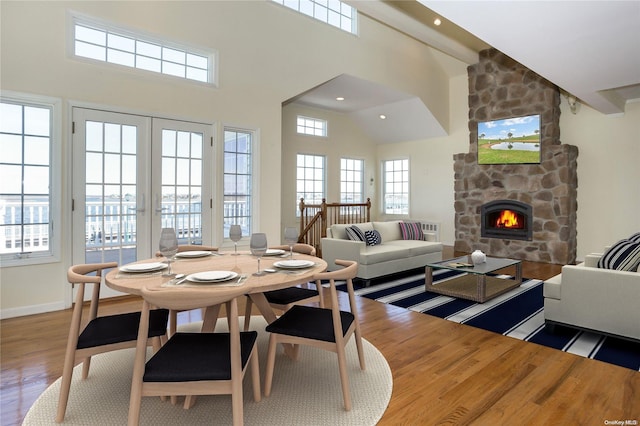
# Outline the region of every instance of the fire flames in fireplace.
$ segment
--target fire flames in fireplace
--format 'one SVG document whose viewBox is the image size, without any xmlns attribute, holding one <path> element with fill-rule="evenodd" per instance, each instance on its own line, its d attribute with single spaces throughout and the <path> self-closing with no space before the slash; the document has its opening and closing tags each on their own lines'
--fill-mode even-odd
<svg viewBox="0 0 640 426">
<path fill-rule="evenodd" d="M 531 240 L 533 229 L 533 215 L 532 206 L 528 204 L 514 200 L 497 200 L 486 203 L 481 206 L 481 236 L 484 238 L 497 238 L 508 239 Z"/>
<path fill-rule="evenodd" d="M 518 219 L 518 214 L 510 210 L 502 210 L 495 223 L 495 227 L 500 228 L 514 228 L 519 229 L 523 228 L 523 226 Z"/>
</svg>

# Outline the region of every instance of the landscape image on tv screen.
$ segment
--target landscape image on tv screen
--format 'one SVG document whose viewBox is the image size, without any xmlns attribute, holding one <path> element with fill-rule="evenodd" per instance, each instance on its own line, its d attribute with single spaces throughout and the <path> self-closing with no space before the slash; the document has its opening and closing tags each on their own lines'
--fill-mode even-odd
<svg viewBox="0 0 640 426">
<path fill-rule="evenodd" d="M 478 164 L 531 164 L 540 163 L 540 114 L 520 117 L 515 117 L 478 123 Z"/>
</svg>

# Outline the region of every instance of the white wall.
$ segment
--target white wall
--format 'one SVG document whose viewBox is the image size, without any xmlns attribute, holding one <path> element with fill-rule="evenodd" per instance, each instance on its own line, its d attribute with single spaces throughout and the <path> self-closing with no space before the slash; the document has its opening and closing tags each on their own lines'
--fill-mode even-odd
<svg viewBox="0 0 640 426">
<path fill-rule="evenodd" d="M 640 102 L 627 103 L 624 115 L 606 116 L 585 105 L 581 105 L 576 114 L 572 114 L 564 98 L 561 105 L 562 114 L 560 118 L 561 133 L 560 138 L 563 143 L 574 145 L 579 148 L 578 165 L 577 257 L 582 260 L 586 254 L 603 251 L 604 247 L 640 231 Z"/>
<path fill-rule="evenodd" d="M 65 171 L 70 170 L 69 104 L 76 102 L 170 118 L 189 119 L 216 125 L 217 139 L 221 139 L 223 125 L 228 124 L 253 129 L 259 132 L 260 154 L 260 213 L 258 229 L 267 233 L 271 242 L 279 239 L 282 225 L 281 210 L 282 102 L 338 75 L 345 73 L 420 96 L 444 125 L 448 122 L 447 77 L 432 50 L 418 42 L 363 16 L 359 18 L 360 36 L 354 36 L 291 11 L 269 1 L 129 2 L 46 1 L 12 2 L 0 2 L 0 87 L 4 90 L 56 97 L 62 100 L 64 106 L 62 151 Z M 219 51 L 219 87 L 215 88 L 104 65 L 75 60 L 66 54 L 68 10 L 74 10 L 136 30 L 177 41 L 215 49 Z M 63 257 L 59 263 L 28 267 L 4 267 L 0 269 L 1 316 L 5 317 L 58 309 L 70 303 L 65 271 L 70 264 L 70 230 L 66 218 L 61 231 L 65 236 Z M 63 180 L 63 206 L 69 206 L 71 197 L 68 173 Z M 69 211 L 65 208 L 62 215 L 68 219 Z M 220 242 L 217 233 L 212 241 Z"/>
</svg>

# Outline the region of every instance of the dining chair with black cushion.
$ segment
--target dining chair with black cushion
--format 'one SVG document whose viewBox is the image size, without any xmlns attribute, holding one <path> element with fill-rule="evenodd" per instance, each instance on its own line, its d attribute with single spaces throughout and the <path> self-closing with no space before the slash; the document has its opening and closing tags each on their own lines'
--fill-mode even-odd
<svg viewBox="0 0 640 426">
<path fill-rule="evenodd" d="M 353 261 L 335 260 L 336 265 L 343 266 L 343 269 L 315 274 L 313 278 L 318 283 L 323 280 L 328 280 L 331 304 L 330 308 L 296 305 L 266 327 L 270 335 L 265 376 L 265 396 L 269 396 L 271 391 L 274 368 L 278 343 L 312 346 L 331 351 L 337 353 L 339 371 L 342 387 L 344 406 L 346 410 L 350 410 L 352 406 L 345 350 L 346 345 L 354 335 L 361 370 L 365 370 L 365 361 L 357 309 L 352 281 L 358 270 L 358 263 Z M 340 310 L 335 280 L 346 280 L 349 303 L 349 311 Z M 293 357 L 297 358 L 299 352 L 295 349 Z"/>
<path fill-rule="evenodd" d="M 234 425 L 243 425 L 243 380 L 247 366 L 251 364 L 251 372 L 254 401 L 261 401 L 261 396 L 256 331 L 240 332 L 237 303 L 238 289 L 233 287 L 219 288 L 214 291 L 197 288 L 144 288 L 140 291 L 144 300 L 134 366 L 131 391 L 128 425 L 135 425 L 139 424 L 142 396 L 182 395 L 189 396 L 204 395 L 230 394 Z M 173 310 L 189 310 L 201 307 L 218 305 L 226 303 L 227 320 L 230 332 L 177 332 L 146 362 L 145 334 L 150 322 L 149 312 L 152 305 Z"/>
<path fill-rule="evenodd" d="M 209 251 L 213 253 L 217 253 L 219 249 L 214 246 L 200 245 L 188 244 L 178 245 L 178 253 L 193 251 Z M 171 310 L 169 316 L 169 335 L 173 335 L 175 333 L 177 325 L 177 311 Z M 158 251 L 155 255 L 157 257 L 163 257 L 162 253 Z"/>
<path fill-rule="evenodd" d="M 78 285 L 73 310 L 64 363 L 56 418 L 56 422 L 62 422 L 65 416 L 74 367 L 78 361 L 83 361 L 82 379 L 87 379 L 89 372 L 91 356 L 98 354 L 136 346 L 140 316 L 140 312 L 123 313 L 105 316 L 98 316 L 98 312 L 100 297 L 100 287 L 104 270 L 117 267 L 116 261 L 107 263 L 85 264 L 72 265 L 68 270 L 67 275 L 68 282 L 73 286 Z M 151 312 L 150 319 L 150 326 L 145 345 L 153 344 L 155 350 L 159 349 L 161 342 L 161 337 L 166 337 L 169 310 L 163 309 L 156 309 Z M 82 326 L 85 287 L 88 283 L 93 285 L 92 295 L 89 308 L 88 321 Z"/>
<path fill-rule="evenodd" d="M 300 286 L 295 286 L 272 291 L 265 292 L 264 295 L 272 308 L 283 312 L 286 311 L 296 304 L 304 304 L 316 302 L 322 307 L 324 307 L 324 302 L 322 290 L 322 285 L 319 283 L 315 283 L 315 289 L 307 288 Z M 313 246 L 302 243 L 296 243 L 293 247 L 293 252 L 315 256 L 316 250 Z M 244 323 L 244 330 L 249 330 L 252 307 L 253 304 L 249 296 L 247 297 L 245 310 Z M 289 251 L 290 247 L 286 245 L 271 247 L 271 249 L 276 249 Z"/>
</svg>

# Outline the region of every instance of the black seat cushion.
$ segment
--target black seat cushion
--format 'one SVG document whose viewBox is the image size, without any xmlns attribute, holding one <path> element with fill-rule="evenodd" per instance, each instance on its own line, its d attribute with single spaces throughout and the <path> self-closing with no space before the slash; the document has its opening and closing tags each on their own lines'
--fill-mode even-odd
<svg viewBox="0 0 640 426">
<path fill-rule="evenodd" d="M 137 340 L 138 331 L 141 313 L 139 312 L 128 313 L 99 317 L 91 321 L 80 334 L 77 345 L 77 349 L 101 346 L 104 345 Z M 167 309 L 157 309 L 150 311 L 149 330 L 149 337 L 156 337 L 166 334 L 169 312 Z"/>
<path fill-rule="evenodd" d="M 318 291 L 299 287 L 290 287 L 282 289 L 270 291 L 264 293 L 267 300 L 270 303 L 285 305 L 307 299 L 318 295 Z"/>
<path fill-rule="evenodd" d="M 176 333 L 169 340 L 146 364 L 143 382 L 171 382 L 217 380 L 231 380 L 230 343 L 230 333 Z M 245 368 L 257 339 L 257 331 L 240 332 L 242 368 Z"/>
<path fill-rule="evenodd" d="M 335 342 L 332 313 L 331 309 L 306 306 L 295 305 L 273 322 L 266 327 L 266 331 L 273 333 L 301 337 L 330 342 Z M 349 312 L 341 311 L 340 312 L 343 333 L 343 337 L 354 320 L 353 314 Z"/>
</svg>

